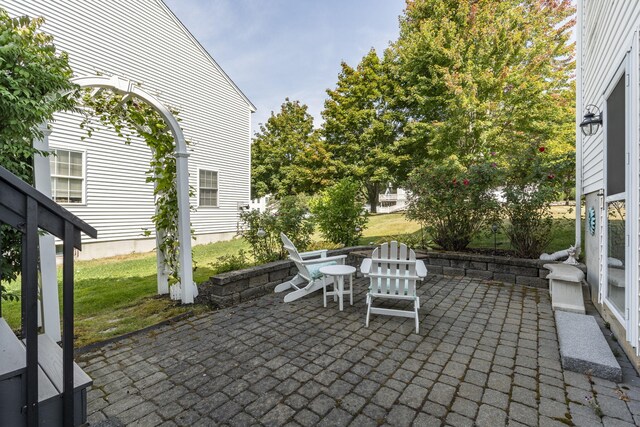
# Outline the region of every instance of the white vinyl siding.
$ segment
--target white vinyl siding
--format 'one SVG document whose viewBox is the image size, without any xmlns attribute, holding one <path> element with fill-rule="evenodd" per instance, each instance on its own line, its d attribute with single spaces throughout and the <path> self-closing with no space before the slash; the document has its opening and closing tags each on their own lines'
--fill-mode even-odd
<svg viewBox="0 0 640 427">
<path fill-rule="evenodd" d="M 596 207 L 600 206 L 600 232 L 598 249 L 587 248 L 588 253 L 599 253 L 599 300 L 611 309 L 614 316 L 626 331 L 626 340 L 634 345 L 637 356 L 640 349 L 638 340 L 639 274 L 639 241 L 638 176 L 640 153 L 638 148 L 640 71 L 639 60 L 640 1 L 629 1 L 578 0 L 582 10 L 578 22 L 583 22 L 578 33 L 582 33 L 579 79 L 582 83 L 577 87 L 578 105 L 596 104 L 604 113 L 604 127 L 593 136 L 585 137 L 580 134 L 583 149 L 577 151 L 577 158 L 583 160 L 582 190 Z M 624 121 L 619 119 L 621 107 L 608 110 L 612 107 L 607 101 L 618 84 L 618 90 L 625 93 Z M 612 276 L 606 257 L 622 258 L 626 271 Z M 624 201 L 624 215 L 607 220 L 612 207 L 611 202 Z M 607 276 L 624 278 L 624 287 L 608 287 Z M 625 230 L 612 230 L 612 223 L 616 218 L 620 225 L 624 220 Z M 602 208 L 602 198 L 594 196 L 604 189 L 605 203 Z M 619 135 L 610 131 L 609 127 L 617 128 Z M 594 268 L 593 261 L 587 260 L 590 269 Z M 585 111 L 577 111 L 579 119 Z M 612 236 L 613 231 L 621 236 Z M 625 149 L 622 139 L 623 130 Z M 618 145 L 612 139 L 618 139 Z"/>
<path fill-rule="evenodd" d="M 55 149 L 50 156 L 51 180 L 51 189 L 52 199 L 59 203 L 83 203 L 84 183 L 84 157 L 82 152 L 57 149 Z"/>
<path fill-rule="evenodd" d="M 189 162 L 190 186 L 197 189 L 199 169 L 214 164 L 219 173 L 217 209 L 191 212 L 191 222 L 196 234 L 236 232 L 238 202 L 246 203 L 250 198 L 250 161 L 251 113 L 254 108 L 218 66 L 184 28 L 160 0 L 6 0 L 1 3 L 13 16 L 25 14 L 46 17 L 44 30 L 54 35 L 56 48 L 68 52 L 70 63 L 76 76 L 115 75 L 140 83 L 145 90 L 167 105 L 176 109 L 190 152 Z M 49 141 L 51 146 L 86 151 L 86 204 L 70 206 L 70 210 L 98 230 L 98 241 L 128 240 L 142 238 L 144 229 L 152 230 L 151 217 L 154 213 L 153 184 L 145 182 L 151 154 L 143 140 L 135 139 L 129 146 L 110 129 L 99 130 L 90 138 L 80 139 L 87 134 L 78 127 L 82 117 L 76 114 L 60 113 L 55 116 Z M 190 199 L 191 206 L 198 206 L 198 194 Z"/>
<path fill-rule="evenodd" d="M 199 207 L 218 207 L 218 173 L 214 171 L 199 169 L 199 183 L 198 185 Z"/>
<path fill-rule="evenodd" d="M 614 74 L 624 59 L 627 52 L 631 47 L 634 33 L 638 28 L 640 20 L 640 1 L 622 1 L 611 3 L 607 1 L 595 0 L 579 0 L 584 2 L 582 26 L 583 41 L 582 48 L 582 88 L 577 88 L 578 93 L 582 93 L 582 102 L 584 107 L 589 104 L 596 104 L 602 111 L 604 106 L 604 92 L 614 78 Z M 582 156 L 583 164 L 582 184 L 584 195 L 604 188 L 604 135 L 601 128 L 599 132 L 592 136 L 586 137 L 580 133 L 577 138 L 582 138 L 582 152 L 578 152 L 577 156 Z M 576 112 L 581 116 L 584 112 Z"/>
</svg>

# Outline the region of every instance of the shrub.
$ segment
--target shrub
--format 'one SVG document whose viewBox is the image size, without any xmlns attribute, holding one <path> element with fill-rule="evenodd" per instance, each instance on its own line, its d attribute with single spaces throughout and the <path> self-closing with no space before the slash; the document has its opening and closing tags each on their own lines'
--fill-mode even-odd
<svg viewBox="0 0 640 427">
<path fill-rule="evenodd" d="M 357 244 L 367 223 L 367 214 L 364 208 L 364 197 L 358 183 L 347 178 L 342 180 L 320 193 L 313 201 L 311 208 L 322 235 L 328 241 L 345 246 L 352 246 Z"/>
<path fill-rule="evenodd" d="M 248 210 L 240 213 L 240 219 L 245 227 L 241 235 L 246 239 L 250 246 L 252 255 L 257 264 L 267 263 L 282 258 L 281 249 L 278 243 L 279 237 L 276 233 L 276 217 L 269 211 L 260 212 L 259 210 Z"/>
<path fill-rule="evenodd" d="M 293 196 L 284 197 L 277 202 L 276 223 L 278 230 L 278 236 L 280 232 L 284 232 L 299 251 L 306 251 L 311 243 L 311 236 L 314 230 L 314 224 L 310 214 L 306 196 L 301 195 Z M 279 242 L 281 243 L 279 236 Z"/>
<path fill-rule="evenodd" d="M 552 235 L 552 218 L 550 205 L 558 194 L 555 177 L 554 169 L 557 165 L 545 157 L 545 147 L 532 143 L 518 149 L 513 149 L 508 165 L 512 165 L 505 170 L 505 185 L 503 189 L 504 196 L 503 209 L 509 222 L 506 228 L 506 233 L 517 256 L 525 258 L 537 258 L 551 241 Z"/>
<path fill-rule="evenodd" d="M 240 218 L 246 228 L 242 233 L 243 237 L 247 240 L 251 247 L 252 254 L 256 263 L 260 264 L 286 258 L 280 237 L 281 232 L 285 233 L 299 251 L 304 251 L 309 246 L 314 226 L 309 214 L 304 196 L 287 196 L 278 201 L 272 201 L 265 212 L 260 212 L 256 210 L 245 211 L 240 214 Z"/>
<path fill-rule="evenodd" d="M 506 228 L 506 233 L 515 252 L 516 256 L 524 258 L 537 258 L 551 241 L 552 218 L 546 193 L 546 189 L 534 186 L 521 186 L 510 184 L 505 187 L 505 199 L 504 208 L 509 222 Z"/>
<path fill-rule="evenodd" d="M 455 156 L 444 160 L 431 161 L 411 173 L 405 185 L 408 192 L 407 218 L 420 222 L 436 244 L 447 250 L 463 250 L 491 219 L 497 210 L 498 204 L 493 191 L 496 185 L 497 169 L 495 164 L 483 161 L 465 167 Z"/>
<path fill-rule="evenodd" d="M 249 267 L 251 263 L 249 259 L 244 250 L 240 250 L 237 255 L 224 255 L 218 258 L 215 262 L 211 263 L 215 274 L 219 274 L 232 271 L 239 270 Z"/>
<path fill-rule="evenodd" d="M 58 111 L 75 109 L 75 85 L 70 82 L 73 72 L 68 63 L 67 54 L 56 50 L 52 36 L 40 31 L 44 22 L 44 18 L 30 18 L 26 16 L 11 18 L 7 11 L 0 7 L 0 40 L 2 40 L 0 52 L 0 152 L 0 165 L 30 184 L 33 178 L 32 167 L 33 156 L 39 151 L 33 148 L 32 141 L 44 135 L 37 125 L 53 119 L 53 114 Z M 4 281 L 16 280 L 19 274 L 21 265 L 21 233 L 7 226 L 0 225 L 0 278 Z M 17 295 L 9 292 L 0 283 L 0 296 L 4 299 L 16 299 Z"/>
</svg>

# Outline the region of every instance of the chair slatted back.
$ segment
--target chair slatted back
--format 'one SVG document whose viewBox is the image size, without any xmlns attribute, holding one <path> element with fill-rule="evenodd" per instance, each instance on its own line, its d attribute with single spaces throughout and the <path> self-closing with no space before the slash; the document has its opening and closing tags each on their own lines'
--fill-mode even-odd
<svg viewBox="0 0 640 427">
<path fill-rule="evenodd" d="M 416 273 L 416 259 L 415 252 L 403 244 L 398 245 L 397 241 L 383 244 L 374 250 L 372 256 L 372 264 L 369 276 L 371 279 L 371 291 L 379 294 L 400 295 L 416 295 L 416 282 L 419 278 Z"/>
<path fill-rule="evenodd" d="M 298 274 L 308 280 L 311 280 L 311 276 L 306 265 L 302 261 L 302 259 L 296 247 L 288 238 L 283 232 L 280 236 L 283 243 L 284 248 L 289 254 L 289 259 L 294 262 L 298 270 Z"/>
</svg>

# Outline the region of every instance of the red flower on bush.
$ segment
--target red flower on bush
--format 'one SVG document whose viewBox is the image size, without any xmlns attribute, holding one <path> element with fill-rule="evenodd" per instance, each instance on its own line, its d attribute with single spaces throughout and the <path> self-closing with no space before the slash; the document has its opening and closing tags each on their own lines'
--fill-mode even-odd
<svg viewBox="0 0 640 427">
<path fill-rule="evenodd" d="M 465 186 L 469 185 L 469 181 L 468 179 L 464 179 L 463 182 L 463 183 Z"/>
<path fill-rule="evenodd" d="M 554 179 L 555 177 L 555 175 L 553 174 L 549 174 L 548 177 L 548 179 Z"/>
<path fill-rule="evenodd" d="M 545 151 L 545 147 L 544 146 L 540 146 L 542 147 L 539 147 L 539 152 L 543 152 Z"/>
</svg>

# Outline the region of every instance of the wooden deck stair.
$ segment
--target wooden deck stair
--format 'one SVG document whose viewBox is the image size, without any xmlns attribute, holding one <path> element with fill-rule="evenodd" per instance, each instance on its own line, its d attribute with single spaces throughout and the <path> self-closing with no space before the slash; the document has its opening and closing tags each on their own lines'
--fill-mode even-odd
<svg viewBox="0 0 640 427">
<path fill-rule="evenodd" d="M 26 415 L 23 409 L 26 405 L 26 351 L 25 344 L 17 338 L 4 319 L 0 317 L 0 411 L 1 417 L 0 424 L 9 427 L 26 425 Z M 38 335 L 38 382 L 39 426 L 59 426 L 63 416 L 63 403 L 62 394 L 63 388 L 62 349 L 46 335 Z M 86 422 L 87 389 L 92 383 L 92 379 L 74 362 L 74 425 L 78 426 Z"/>
</svg>

